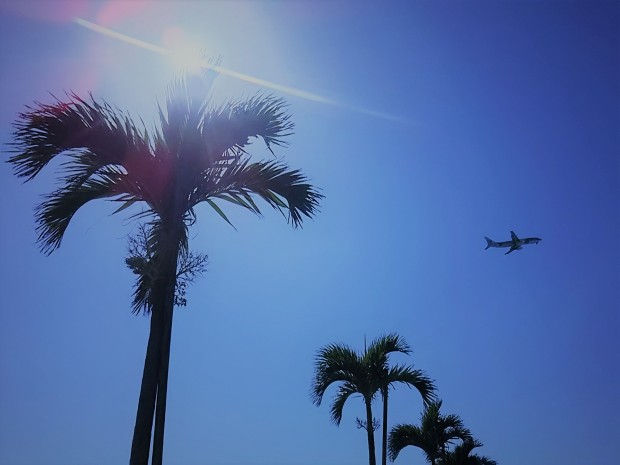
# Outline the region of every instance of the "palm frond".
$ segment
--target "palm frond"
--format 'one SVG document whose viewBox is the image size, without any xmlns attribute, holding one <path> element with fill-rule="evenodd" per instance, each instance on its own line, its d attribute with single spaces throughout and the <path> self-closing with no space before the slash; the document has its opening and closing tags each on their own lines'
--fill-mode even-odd
<svg viewBox="0 0 620 465">
<path fill-rule="evenodd" d="M 472 441 L 473 438 L 469 429 L 465 427 L 461 418 L 457 415 L 453 414 L 447 415 L 440 415 L 438 420 L 444 432 L 444 440 L 447 442 L 457 439 L 464 441 Z"/>
<path fill-rule="evenodd" d="M 49 254 L 59 246 L 66 229 L 74 215 L 82 206 L 92 200 L 124 195 L 127 199 L 127 188 L 126 175 L 121 171 L 112 167 L 99 170 L 96 177 L 90 178 L 78 185 L 70 185 L 60 188 L 45 196 L 43 202 L 35 209 L 35 217 L 37 224 L 38 240 L 44 253 Z"/>
<path fill-rule="evenodd" d="M 283 163 L 275 161 L 251 163 L 247 160 L 223 168 L 205 172 L 201 182 L 190 195 L 190 205 L 193 206 L 203 201 L 211 200 L 210 205 L 215 209 L 214 204 L 216 199 L 225 200 L 249 210 L 258 215 L 262 214 L 251 196 L 255 195 L 261 198 L 273 208 L 283 212 L 287 209 L 289 218 L 295 228 L 301 226 L 304 217 L 312 218 L 318 210 L 319 201 L 324 197 L 313 186 L 309 184 L 307 178 L 298 170 L 291 170 Z M 215 210 L 228 222 L 228 219 L 219 208 Z"/>
<path fill-rule="evenodd" d="M 455 447 L 453 451 L 448 451 L 444 454 L 442 456 L 438 462 L 438 465 L 497 465 L 497 462 L 486 457 L 475 454 L 471 454 L 474 448 L 483 447 L 482 443 L 472 438 L 463 442 Z"/>
<path fill-rule="evenodd" d="M 424 453 L 428 462 L 433 462 L 440 458 L 448 445 L 454 440 L 459 439 L 463 441 L 473 441 L 471 434 L 457 415 L 442 415 L 440 411 L 442 404 L 442 400 L 433 400 L 427 404 L 422 414 L 420 425 L 399 425 L 391 430 L 390 436 L 389 447 L 391 460 L 394 460 L 403 447 L 410 445 L 420 448 Z"/>
<path fill-rule="evenodd" d="M 209 140 L 204 138 L 204 121 L 209 118 L 206 114 L 215 73 L 209 69 L 198 75 L 181 75 L 171 83 L 167 93 L 165 111 L 158 104 L 158 109 L 162 131 L 162 137 L 171 153 L 181 158 L 190 158 L 197 160 L 209 153 Z"/>
<path fill-rule="evenodd" d="M 202 132 L 205 139 L 209 141 L 209 149 L 212 159 L 231 152 L 238 153 L 244 152 L 245 148 L 253 137 L 261 138 L 273 155 L 273 146 L 281 146 L 286 145 L 283 138 L 290 135 L 294 126 L 285 110 L 286 106 L 285 100 L 271 95 L 264 96 L 259 94 L 247 100 L 230 101 L 207 112 L 202 125 Z"/>
<path fill-rule="evenodd" d="M 149 152 L 147 130 L 140 131 L 128 116 L 115 110 L 105 102 L 99 103 L 91 95 L 89 102 L 73 94 L 68 94 L 68 100 L 64 102 L 58 99 L 52 104 L 44 104 L 37 102 L 20 115 L 14 125 L 14 141 L 10 144 L 12 153 L 16 153 L 7 161 L 12 164 L 16 175 L 31 180 L 56 156 L 68 151 L 87 152 L 81 157 L 77 157 L 72 164 L 66 165 L 74 180 L 87 179 L 100 168 L 107 165 L 122 165 L 128 153 L 137 154 L 145 154 Z"/>
<path fill-rule="evenodd" d="M 468 465 L 497 465 L 496 461 L 484 456 L 480 456 L 476 454 L 472 454 L 474 455 L 470 456 L 472 460 Z"/>
<path fill-rule="evenodd" d="M 397 352 L 402 353 L 407 355 L 411 353 L 411 348 L 402 337 L 394 333 L 392 333 L 373 340 L 366 351 L 365 356 L 368 360 L 378 361 L 386 359 L 384 358 L 391 353 Z"/>
<path fill-rule="evenodd" d="M 331 384 L 339 382 L 355 384 L 359 377 L 361 371 L 361 367 L 358 355 L 352 349 L 347 346 L 338 344 L 330 344 L 320 349 L 317 354 L 315 360 L 315 375 L 311 395 L 314 404 L 319 406 L 326 391 Z"/>
<path fill-rule="evenodd" d="M 348 382 L 344 382 L 346 383 L 341 384 L 335 397 L 330 409 L 332 421 L 337 425 L 341 423 L 344 405 L 351 395 L 358 393 L 356 386 Z"/>
<path fill-rule="evenodd" d="M 417 447 L 426 452 L 429 448 L 428 440 L 421 428 L 415 425 L 403 424 L 398 424 L 391 429 L 388 439 L 388 455 L 390 460 L 393 461 L 397 458 L 402 449 L 408 446 L 412 446 Z"/>
<path fill-rule="evenodd" d="M 403 364 L 390 367 L 383 382 L 388 386 L 397 383 L 403 383 L 411 388 L 415 388 L 419 392 L 423 399 L 425 405 L 429 404 L 437 398 L 435 392 L 436 388 L 432 380 L 421 370 L 412 369 L 411 367 Z"/>
</svg>

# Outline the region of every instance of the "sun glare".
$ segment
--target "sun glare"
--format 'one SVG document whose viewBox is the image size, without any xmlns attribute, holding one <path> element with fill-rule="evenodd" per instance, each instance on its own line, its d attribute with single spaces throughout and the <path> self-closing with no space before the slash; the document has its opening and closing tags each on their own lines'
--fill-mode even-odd
<svg viewBox="0 0 620 465">
<path fill-rule="evenodd" d="M 196 43 L 192 41 L 182 29 L 175 27 L 169 27 L 164 31 L 163 38 L 163 42 L 172 65 L 176 69 L 181 69 L 186 72 L 191 73 L 197 73 L 203 68 L 204 56 L 204 52 Z"/>
<path fill-rule="evenodd" d="M 171 60 L 172 64 L 175 68 L 180 69 L 189 73 L 198 73 L 202 68 L 203 59 L 201 57 L 198 49 L 194 50 L 186 48 L 182 48 L 177 50 L 171 49 L 169 57 Z"/>
<path fill-rule="evenodd" d="M 191 73 L 196 73 L 204 68 L 211 69 L 221 74 L 263 87 L 299 97 L 305 99 L 338 107 L 380 118 L 407 124 L 418 124 L 408 119 L 346 104 L 306 91 L 259 78 L 222 67 L 214 63 L 209 63 L 205 58 L 207 52 L 189 38 L 183 29 L 176 27 L 168 27 L 163 34 L 163 47 L 132 37 L 80 18 L 74 18 L 75 22 L 81 26 L 96 32 L 144 49 L 169 57 L 172 66 L 179 70 Z"/>
</svg>

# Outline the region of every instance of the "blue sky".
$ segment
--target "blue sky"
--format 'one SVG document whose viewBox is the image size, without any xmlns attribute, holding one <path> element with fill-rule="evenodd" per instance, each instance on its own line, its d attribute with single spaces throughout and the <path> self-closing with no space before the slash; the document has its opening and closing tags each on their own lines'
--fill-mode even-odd
<svg viewBox="0 0 620 465">
<path fill-rule="evenodd" d="M 366 436 L 355 427 L 355 417 L 364 415 L 361 399 L 350 399 L 339 428 L 329 422 L 329 403 L 315 408 L 309 397 L 315 351 L 326 343 L 341 342 L 361 349 L 364 341 L 395 330 L 414 348 L 413 356 L 394 359 L 425 370 L 436 382 L 447 413 L 457 413 L 485 446 L 479 451 L 505 465 L 612 463 L 620 430 L 620 247 L 620 6 L 614 2 L 534 1 L 380 2 L 58 2 L 53 6 L 31 0 L 1 4 L 0 143 L 11 141 L 11 124 L 26 104 L 71 90 L 101 97 L 153 122 L 156 104 L 176 70 L 165 57 L 83 28 L 73 21 L 76 16 L 160 46 L 179 35 L 223 59 L 223 67 L 309 92 L 343 104 L 336 107 L 285 94 L 296 128 L 289 147 L 275 153 L 306 173 L 326 196 L 316 219 L 295 231 L 274 211 L 259 219 L 244 211 L 227 210 L 237 232 L 204 207 L 191 234 L 191 249 L 209 254 L 208 273 L 188 292 L 189 306 L 176 311 L 173 331 L 165 458 L 169 465 L 353 465 L 367 462 Z M 32 207 L 55 185 L 54 166 L 24 186 L 4 163 L 0 168 L 0 294 L 0 464 L 108 464 L 128 461 L 148 331 L 148 318 L 130 314 L 133 277 L 123 264 L 127 237 L 137 226 L 104 201 L 86 207 L 72 221 L 60 249 L 47 258 L 37 250 Z M 392 393 L 390 425 L 417 422 L 422 406 L 419 396 L 405 388 Z M 507 241 L 510 231 L 544 240 L 507 256 L 499 249 L 484 250 L 484 236 Z M 215 87 L 220 98 L 252 95 L 265 89 L 221 75 Z M 407 447 L 395 463 L 424 463 L 421 453 Z M 373 116 L 366 112 L 385 113 L 400 121 Z M 257 143 L 256 156 L 270 156 Z"/>
</svg>

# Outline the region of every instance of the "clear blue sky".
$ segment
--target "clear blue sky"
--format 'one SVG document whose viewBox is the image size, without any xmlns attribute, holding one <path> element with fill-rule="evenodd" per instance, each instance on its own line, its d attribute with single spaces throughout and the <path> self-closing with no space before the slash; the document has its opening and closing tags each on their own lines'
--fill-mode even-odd
<svg viewBox="0 0 620 465">
<path fill-rule="evenodd" d="M 0 11 L 0 144 L 11 141 L 11 123 L 26 104 L 71 90 L 104 98 L 150 122 L 155 119 L 155 105 L 175 71 L 166 57 L 80 27 L 72 18 L 79 17 L 162 47 L 178 36 L 192 40 L 236 71 L 320 95 L 350 107 L 392 115 L 397 121 L 287 95 L 296 128 L 290 147 L 276 152 L 309 176 L 326 196 L 319 215 L 296 232 L 276 212 L 259 219 L 244 211 L 228 210 L 237 232 L 204 207 L 191 235 L 191 248 L 209 254 L 209 272 L 188 292 L 189 306 L 176 312 L 173 332 L 165 457 L 168 465 L 359 465 L 367 462 L 366 437 L 355 426 L 355 417 L 364 415 L 361 399 L 350 399 L 340 428 L 330 423 L 328 403 L 317 409 L 308 398 L 315 353 L 320 346 L 337 341 L 362 349 L 364 340 L 395 330 L 415 349 L 408 361 L 435 379 L 447 413 L 457 413 L 485 446 L 479 451 L 505 465 L 553 465 L 610 464 L 617 456 L 620 402 L 620 3 L 610 2 L 538 1 L 412 2 L 185 2 L 178 1 L 84 2 L 7 1 Z M 148 318 L 130 314 L 133 277 L 124 264 L 126 237 L 136 226 L 105 201 L 86 207 L 71 223 L 61 248 L 48 258 L 35 245 L 33 207 L 54 185 L 54 167 L 24 186 L 4 163 L 0 167 L 0 465 L 102 465 L 128 462 L 148 330 Z M 401 388 L 393 393 L 390 424 L 418 421 L 422 404 L 417 394 Z M 507 256 L 499 249 L 484 250 L 484 236 L 507 241 L 510 231 L 544 240 Z M 252 95 L 261 88 L 222 75 L 216 85 L 220 96 Z M 395 463 L 424 463 L 421 454 L 408 447 Z M 257 144 L 256 156 L 268 156 Z"/>
</svg>

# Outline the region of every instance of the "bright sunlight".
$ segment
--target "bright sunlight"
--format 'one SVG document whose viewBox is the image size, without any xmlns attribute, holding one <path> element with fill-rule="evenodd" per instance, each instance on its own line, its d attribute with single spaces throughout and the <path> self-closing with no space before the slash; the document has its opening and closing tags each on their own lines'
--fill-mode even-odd
<svg viewBox="0 0 620 465">
<path fill-rule="evenodd" d="M 164 42 L 167 46 L 163 47 L 132 37 L 80 18 L 73 18 L 77 24 L 92 31 L 156 53 L 170 57 L 175 66 L 189 72 L 196 72 L 202 68 L 212 69 L 218 73 L 281 92 L 308 100 L 343 108 L 360 113 L 384 119 L 407 124 L 417 124 L 408 119 L 392 115 L 342 103 L 307 91 L 279 84 L 242 73 L 208 62 L 204 57 L 204 52 L 189 40 L 181 29 L 172 27 L 168 28 L 164 34 Z"/>
<path fill-rule="evenodd" d="M 188 73 L 195 74 L 199 72 L 203 68 L 204 58 L 204 50 L 201 50 L 197 43 L 191 40 L 183 30 L 177 27 L 169 27 L 164 31 L 163 38 L 163 42 L 167 51 L 167 55 L 175 69 L 180 69 Z"/>
</svg>

